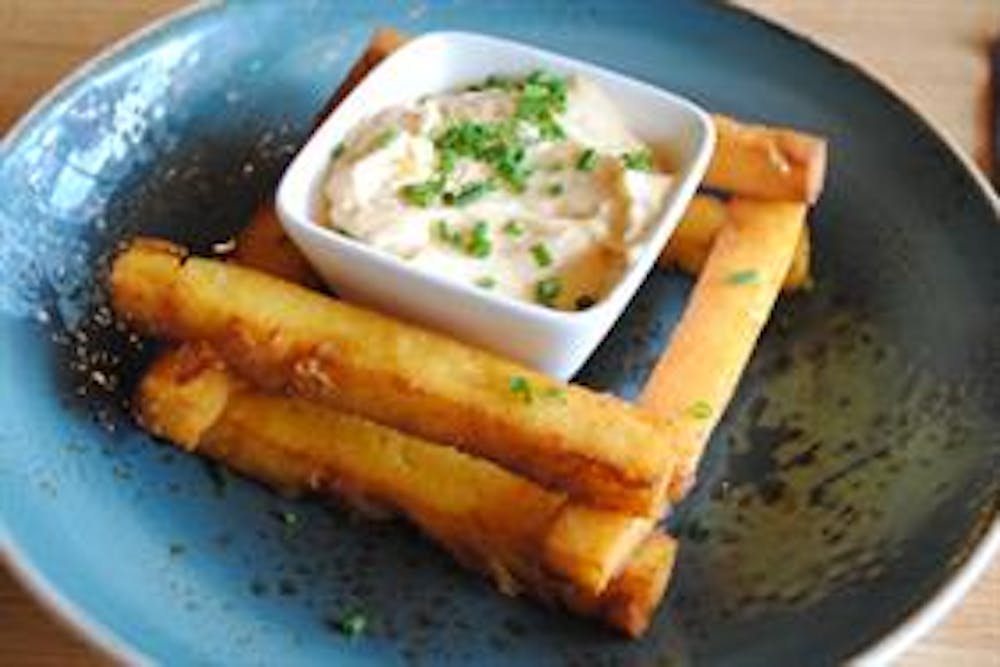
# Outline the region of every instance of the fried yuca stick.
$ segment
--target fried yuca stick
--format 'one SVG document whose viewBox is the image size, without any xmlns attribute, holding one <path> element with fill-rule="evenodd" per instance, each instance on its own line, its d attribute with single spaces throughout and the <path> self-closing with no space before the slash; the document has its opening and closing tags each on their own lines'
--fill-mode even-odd
<svg viewBox="0 0 1000 667">
<path fill-rule="evenodd" d="M 804 204 L 733 199 L 728 203 L 730 219 L 721 229 L 682 316 L 638 401 L 640 406 L 671 420 L 678 431 L 679 459 L 670 493 L 672 500 L 680 499 L 692 479 L 705 444 L 731 398 L 779 293 L 781 284 L 791 265 L 804 224 L 806 209 Z"/>
<path fill-rule="evenodd" d="M 647 517 L 637 517 L 614 511 L 571 502 L 565 504 L 549 524 L 541 554 L 543 564 L 551 573 L 556 573 L 579 590 L 594 592 L 603 591 L 620 571 L 639 545 L 655 529 L 655 520 Z"/>
<path fill-rule="evenodd" d="M 569 591 L 563 593 L 562 601 L 567 607 L 580 613 L 598 617 L 611 626 L 634 638 L 640 637 L 647 629 L 654 613 L 663 598 L 673 570 L 677 547 L 677 542 L 663 532 L 655 531 L 647 537 L 635 552 L 619 576 L 613 579 L 601 595 L 596 597 Z"/>
<path fill-rule="evenodd" d="M 827 161 L 827 144 L 823 138 L 787 128 L 748 124 L 720 115 L 713 115 L 717 138 L 716 148 L 704 179 L 704 184 L 727 193 L 753 198 L 814 203 L 818 200 L 824 184 Z"/>
<path fill-rule="evenodd" d="M 260 206 L 245 228 L 239 233 L 232 259 L 240 264 L 310 288 L 319 289 L 323 287 L 322 281 L 312 268 L 308 261 L 285 233 L 277 217 L 273 202 L 268 201 Z"/>
<path fill-rule="evenodd" d="M 786 286 L 806 229 L 804 205 L 732 200 L 729 205 L 712 197 L 697 197 L 689 214 L 700 227 L 686 246 L 688 250 L 703 242 L 707 266 L 698 266 L 701 276 L 667 347 L 639 400 L 639 405 L 675 421 L 680 452 L 674 480 L 669 491 L 671 501 L 681 500 L 696 470 L 704 446 L 731 397 L 775 301 L 784 274 Z M 572 502 L 561 509 L 552 526 L 545 556 L 546 563 L 583 581 L 599 581 L 597 571 L 584 559 L 579 559 L 582 548 L 567 554 L 563 551 L 575 535 L 585 535 L 593 541 L 595 532 L 607 531 L 621 539 L 633 528 L 604 519 L 599 530 L 593 527 L 601 512 Z"/>
<path fill-rule="evenodd" d="M 300 399 L 263 393 L 230 373 L 207 345 L 186 345 L 162 355 L 142 380 L 135 402 L 138 419 L 148 430 L 185 448 L 210 457 L 292 494 L 310 492 L 338 498 L 366 512 L 391 510 L 407 516 L 467 566 L 490 576 L 501 590 L 511 595 L 522 591 L 547 601 L 559 601 L 577 612 L 599 617 L 632 637 L 642 633 L 665 590 L 674 555 L 674 542 L 660 533 L 646 536 L 623 563 L 621 571 L 601 593 L 581 590 L 544 570 L 538 556 L 540 542 L 565 496 L 548 491 L 487 462 Z"/>
<path fill-rule="evenodd" d="M 147 375 L 138 401 L 140 422 L 155 434 L 161 435 L 190 450 L 202 443 L 206 425 L 215 423 L 232 395 L 250 386 L 228 372 L 216 354 L 205 344 L 188 344 L 164 355 Z M 531 561 L 539 560 L 553 580 L 562 582 L 581 595 L 598 596 L 622 571 L 636 550 L 654 530 L 655 521 L 611 511 L 591 509 L 589 514 L 582 510 L 571 530 L 545 531 L 545 545 L 538 538 Z M 255 412 L 246 407 L 256 400 L 252 398 L 230 404 L 227 423 L 251 433 L 270 434 L 268 443 L 297 442 L 299 456 L 287 456 L 279 447 L 249 449 L 254 458 L 247 464 L 240 449 L 219 450 L 217 458 L 250 475 L 293 494 L 314 467 L 304 471 L 300 465 L 312 466 L 314 441 L 303 436 L 302 422 L 309 421 L 311 427 L 320 428 L 320 418 L 307 420 L 302 416 L 304 400 L 287 401 L 288 415 L 278 414 L 278 404 L 272 400 L 255 423 Z M 330 458 L 348 472 L 339 475 L 342 496 L 355 487 L 378 489 L 380 484 L 392 490 L 397 482 L 430 492 L 438 486 L 468 485 L 468 489 L 450 490 L 459 496 L 458 505 L 468 504 L 460 498 L 483 486 L 474 474 L 446 477 L 447 469 L 439 465 L 424 466 L 417 460 L 428 453 L 415 444 L 407 446 L 418 454 L 405 457 L 412 465 L 406 475 L 426 475 L 426 479 L 394 481 L 389 468 L 381 469 L 387 474 L 377 479 L 365 476 L 365 470 L 374 465 L 370 459 L 385 454 L 385 447 L 377 444 L 366 450 L 349 449 L 338 453 L 351 460 Z M 492 499 L 504 504 L 511 523 L 536 520 L 550 525 L 566 495 L 547 491 L 541 496 L 536 485 L 511 481 L 518 478 L 465 464 L 463 458 L 450 458 L 463 464 L 462 470 L 482 471 L 487 483 L 508 480 L 512 496 L 522 494 L 521 502 L 506 499 L 494 487 Z M 338 437 L 359 447 L 372 440 L 373 430 L 365 420 L 345 416 L 323 418 L 336 421 Z M 225 439 L 232 442 L 254 439 L 237 430 Z M 342 477 L 354 470 L 359 483 L 345 484 Z M 259 458 L 270 453 L 276 458 L 262 466 Z M 408 442 L 401 434 L 389 438 L 398 444 Z M 447 492 L 433 500 L 446 503 L 451 502 Z M 516 518 L 519 512 L 531 512 L 529 519 Z M 491 516 L 497 521 L 503 510 L 498 507 Z M 360 506 L 364 498 L 356 497 L 353 505 Z M 444 448 L 435 445 L 430 455 Z M 494 536 L 503 540 L 506 534 L 499 532 Z M 538 506 L 528 506 L 534 497 Z M 472 526 L 473 534 L 482 529 Z M 471 526 L 456 526 L 459 531 Z"/>
<path fill-rule="evenodd" d="M 650 518 L 633 516 L 616 511 L 581 506 L 578 512 L 573 512 L 557 521 L 543 548 L 543 561 L 553 575 L 573 584 L 577 589 L 589 591 L 593 596 L 603 590 L 622 569 L 635 550 L 653 530 L 655 522 Z M 246 237 L 250 240 L 243 253 L 233 255 L 237 262 L 308 286 L 314 276 L 302 257 L 288 257 L 287 253 L 292 250 L 277 223 L 269 229 L 274 214 L 262 207 L 253 218 L 241 238 Z M 206 405 L 188 406 L 189 410 L 206 409 Z M 276 239 L 271 230 L 276 231 L 283 239 Z M 267 245 L 266 240 L 275 240 L 274 245 Z"/>
<path fill-rule="evenodd" d="M 112 301 L 118 313 L 144 330 L 181 341 L 208 341 L 228 364 L 261 387 L 289 392 L 482 457 L 589 504 L 658 518 L 673 465 L 671 430 L 656 418 L 616 398 L 561 383 L 509 361 L 452 340 L 233 264 L 198 258 L 185 259 L 181 250 L 166 243 L 139 239 L 116 258 L 111 275 Z"/>
<path fill-rule="evenodd" d="M 709 194 L 699 194 L 693 198 L 659 259 L 660 267 L 676 267 L 690 275 L 697 276 L 701 271 L 718 234 L 731 215 L 725 201 Z M 810 267 L 810 237 L 808 225 L 804 225 L 796 247 L 793 262 L 782 286 L 784 291 L 791 292 L 806 288 L 811 284 Z"/>
</svg>

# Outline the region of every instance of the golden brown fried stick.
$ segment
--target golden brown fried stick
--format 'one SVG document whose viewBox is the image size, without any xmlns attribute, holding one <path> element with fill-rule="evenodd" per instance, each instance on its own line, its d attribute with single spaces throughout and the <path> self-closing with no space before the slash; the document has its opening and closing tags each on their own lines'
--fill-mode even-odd
<svg viewBox="0 0 1000 667">
<path fill-rule="evenodd" d="M 607 624 L 634 638 L 638 638 L 646 631 L 665 592 L 671 576 L 676 556 L 677 542 L 662 532 L 656 531 L 646 538 L 636 551 L 621 574 L 614 578 L 600 596 L 594 597 L 569 591 L 564 593 L 562 600 L 570 608 L 582 614 L 600 617 Z"/>
<path fill-rule="evenodd" d="M 711 195 L 699 194 L 693 198 L 659 259 L 660 267 L 675 267 L 690 275 L 697 276 L 701 271 L 717 235 L 729 218 L 729 210 L 725 201 Z M 797 244 L 792 265 L 783 283 L 783 291 L 792 292 L 807 288 L 811 284 L 810 267 L 810 235 L 808 226 L 803 226 L 802 234 Z"/>
<path fill-rule="evenodd" d="M 556 573 L 579 589 L 593 592 L 602 591 L 632 557 L 636 549 L 654 530 L 656 522 L 651 518 L 633 516 L 612 510 L 607 510 L 572 502 L 566 504 L 550 522 L 541 555 L 543 564 L 551 573 Z"/>
<path fill-rule="evenodd" d="M 236 247 L 232 259 L 240 264 L 313 289 L 323 289 L 323 283 L 304 256 L 285 233 L 277 217 L 273 202 L 269 201 L 259 207 L 248 224 L 237 237 Z"/>
<path fill-rule="evenodd" d="M 806 209 L 804 204 L 733 199 L 729 203 L 730 220 L 722 227 L 682 316 L 638 401 L 640 406 L 671 420 L 678 432 L 679 459 L 671 492 L 672 501 L 682 497 L 694 474 L 704 446 L 731 398 L 779 293 L 782 282 L 789 271 L 804 224 Z"/>
<path fill-rule="evenodd" d="M 792 129 L 744 123 L 722 115 L 713 115 L 717 138 L 716 148 L 704 179 L 705 185 L 731 194 L 759 199 L 815 203 L 821 194 L 824 183 L 827 163 L 827 145 L 825 139 Z"/>
<path fill-rule="evenodd" d="M 577 612 L 597 616 L 631 636 L 641 635 L 664 591 L 673 560 L 674 543 L 661 534 L 647 536 L 623 562 L 622 570 L 601 593 L 582 590 L 545 570 L 538 555 L 549 524 L 566 499 L 487 462 L 303 400 L 263 393 L 230 373 L 207 345 L 186 345 L 162 355 L 142 380 L 135 402 L 138 419 L 148 430 L 185 448 L 210 457 L 253 477 L 291 493 L 312 492 L 334 497 L 364 511 L 396 511 L 413 521 L 467 566 L 490 576 L 501 590 L 509 594 L 524 592 L 547 601 L 560 601 Z"/>
<path fill-rule="evenodd" d="M 179 248 L 139 239 L 116 258 L 111 275 L 112 301 L 117 313 L 141 328 L 179 341 L 208 341 L 229 365 L 261 387 L 289 392 L 488 459 L 544 485 L 590 504 L 658 518 L 673 464 L 670 430 L 656 418 L 616 398 L 558 382 L 519 365 L 439 335 L 391 319 L 249 269 L 209 259 L 187 258 Z"/>
<path fill-rule="evenodd" d="M 630 516 L 617 512 L 581 506 L 578 511 L 560 517 L 544 546 L 543 560 L 553 576 L 572 583 L 576 588 L 589 591 L 593 594 L 603 590 L 616 575 L 621 572 L 627 560 L 654 528 L 654 522 L 647 518 Z M 315 276 L 302 256 L 298 255 L 274 218 L 273 209 L 262 207 L 241 236 L 240 251 L 233 256 L 237 262 L 311 287 Z M 189 406 L 189 409 L 206 409 L 204 406 Z M 183 419 L 183 414 L 173 417 Z"/>
</svg>

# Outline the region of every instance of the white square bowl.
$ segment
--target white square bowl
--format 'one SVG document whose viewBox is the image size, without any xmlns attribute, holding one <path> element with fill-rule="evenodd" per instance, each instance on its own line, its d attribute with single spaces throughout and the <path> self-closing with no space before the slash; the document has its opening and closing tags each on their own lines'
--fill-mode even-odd
<svg viewBox="0 0 1000 667">
<path fill-rule="evenodd" d="M 715 133 L 708 114 L 688 100 L 606 69 L 507 40 L 464 32 L 436 32 L 417 37 L 385 60 L 366 77 L 315 132 L 285 172 L 277 192 L 277 209 L 285 230 L 331 288 L 345 299 L 426 327 L 515 360 L 561 379 L 568 379 L 580 368 L 634 295 L 672 233 L 705 172 L 714 147 Z M 354 125 L 386 107 L 407 103 L 426 95 L 459 89 L 494 74 L 516 76 L 541 68 L 564 75 L 579 74 L 598 84 L 614 100 L 628 127 L 644 142 L 666 150 L 672 161 L 674 181 L 659 220 L 649 228 L 641 250 L 612 291 L 590 309 L 574 312 L 559 311 L 475 287 L 465 282 L 409 265 L 406 261 L 340 234 L 318 223 L 317 214 L 332 151 Z"/>
</svg>

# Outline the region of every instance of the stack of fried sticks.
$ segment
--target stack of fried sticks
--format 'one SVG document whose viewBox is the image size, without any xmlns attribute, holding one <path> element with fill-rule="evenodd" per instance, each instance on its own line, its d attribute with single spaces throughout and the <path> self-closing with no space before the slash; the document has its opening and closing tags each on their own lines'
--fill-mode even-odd
<svg viewBox="0 0 1000 667">
<path fill-rule="evenodd" d="M 642 635 L 664 593 L 673 564 L 676 543 L 658 528 L 659 519 L 687 492 L 708 437 L 726 407 L 781 290 L 797 290 L 810 284 L 807 212 L 823 188 L 827 146 L 822 139 L 786 129 L 749 125 L 715 116 L 718 145 L 703 185 L 725 195 L 697 195 L 660 261 L 699 277 L 684 313 L 636 405 L 555 380 L 475 348 L 334 299 L 319 291 L 320 282 L 280 229 L 271 205 L 262 207 L 238 239 L 233 261 L 189 257 L 182 248 L 154 239 L 136 239 L 116 258 L 110 280 L 115 310 L 137 328 L 175 343 L 154 362 L 140 384 L 135 405 L 140 423 L 152 433 L 287 492 L 327 495 L 371 516 L 402 515 L 417 525 L 464 565 L 488 575 L 505 594 L 523 593 L 599 619 L 631 636 Z M 393 30 L 379 30 L 321 117 L 325 116 L 367 72 L 406 40 Z"/>
</svg>

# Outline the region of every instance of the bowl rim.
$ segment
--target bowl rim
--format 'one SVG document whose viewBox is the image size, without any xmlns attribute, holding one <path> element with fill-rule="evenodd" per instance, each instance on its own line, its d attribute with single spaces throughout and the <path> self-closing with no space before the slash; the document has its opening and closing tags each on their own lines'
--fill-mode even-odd
<svg viewBox="0 0 1000 667">
<path fill-rule="evenodd" d="M 412 274 L 431 283 L 435 289 L 457 290 L 463 297 L 479 301 L 501 310 L 505 316 L 534 319 L 550 326 L 579 325 L 591 319 L 589 326 L 611 327 L 641 285 L 641 278 L 649 273 L 677 225 L 669 225 L 671 220 L 679 221 L 707 168 L 716 140 L 716 133 L 707 110 L 684 95 L 652 84 L 624 73 L 514 39 L 470 30 L 441 29 L 420 33 L 377 65 L 315 129 L 285 170 L 276 189 L 275 204 L 283 227 L 309 228 L 321 239 L 341 252 L 353 254 L 352 260 Z M 669 194 L 675 197 L 656 217 L 644 232 L 636 258 L 630 261 L 611 289 L 591 307 L 580 310 L 560 310 L 490 290 L 483 290 L 449 275 L 409 264 L 397 256 L 355 239 L 349 238 L 318 222 L 310 215 L 300 215 L 299 210 L 310 206 L 293 206 L 288 202 L 299 199 L 288 194 L 292 183 L 317 178 L 315 172 L 307 171 L 300 158 L 312 143 L 324 140 L 324 128 L 336 122 L 339 112 L 350 100 L 364 97 L 373 86 L 365 84 L 381 69 L 404 58 L 413 58 L 412 52 L 443 40 L 473 41 L 486 48 L 517 52 L 539 58 L 542 67 L 547 62 L 566 69 L 574 69 L 587 76 L 594 74 L 619 81 L 680 110 L 692 118 L 703 133 L 691 158 L 669 173 L 673 178 Z M 660 243 L 654 243 L 665 227 L 672 227 Z M 383 109 L 374 109 L 364 113 L 368 117 Z"/>
<path fill-rule="evenodd" d="M 975 543 L 948 578 L 883 636 L 859 650 L 850 660 L 854 663 L 873 667 L 890 663 L 940 623 L 964 597 L 1000 554 L 1000 513 L 995 509 L 985 529 L 974 538 Z M 96 648 L 124 664 L 153 665 L 152 659 L 137 647 L 118 636 L 115 631 L 97 620 L 84 604 L 55 587 L 41 572 L 36 565 L 10 537 L 5 518 L 0 514 L 0 562 L 51 616 Z M 718 6 L 717 11 L 729 12 L 758 23 L 780 36 L 789 39 L 831 61 L 847 68 L 873 86 L 913 117 L 956 158 L 977 185 L 981 194 L 1000 220 L 1000 199 L 981 170 L 938 123 L 917 109 L 891 84 L 850 59 L 777 22 L 737 5 L 726 4 Z M 67 74 L 34 102 L 0 139 L 0 153 L 5 153 L 54 102 L 84 80 L 91 72 L 149 38 L 166 32 L 177 24 L 220 9 L 219 0 L 195 0 L 194 4 L 168 12 L 106 46 Z"/>
</svg>

